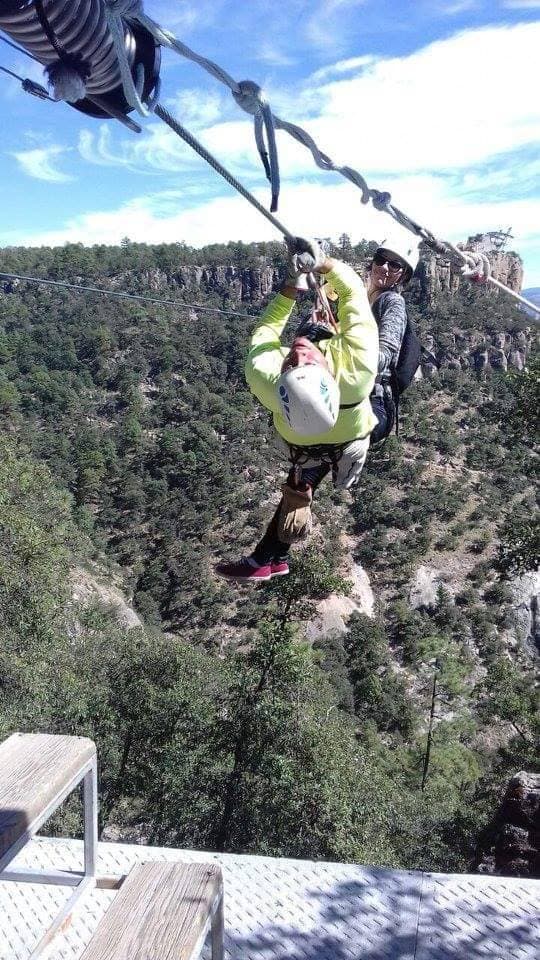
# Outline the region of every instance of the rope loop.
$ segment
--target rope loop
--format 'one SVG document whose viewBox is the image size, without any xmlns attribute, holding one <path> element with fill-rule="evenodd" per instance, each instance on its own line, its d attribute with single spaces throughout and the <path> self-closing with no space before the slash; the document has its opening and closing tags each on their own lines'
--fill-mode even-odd
<svg viewBox="0 0 540 960">
<path fill-rule="evenodd" d="M 239 82 L 236 89 L 231 90 L 234 100 L 245 112 L 254 117 L 254 126 L 256 145 L 264 167 L 267 178 L 271 185 L 271 213 L 277 210 L 280 186 L 279 164 L 275 134 L 275 119 L 267 99 L 261 87 L 256 83 L 248 79 Z M 266 144 L 264 137 L 266 132 Z"/>
<path fill-rule="evenodd" d="M 112 38 L 121 76 L 124 95 L 130 107 L 144 117 L 148 116 L 149 110 L 142 100 L 142 84 L 133 78 L 125 48 L 124 26 L 122 17 L 129 15 L 134 19 L 138 19 L 138 15 L 142 10 L 141 0 L 104 0 L 104 8 L 108 27 Z"/>
</svg>

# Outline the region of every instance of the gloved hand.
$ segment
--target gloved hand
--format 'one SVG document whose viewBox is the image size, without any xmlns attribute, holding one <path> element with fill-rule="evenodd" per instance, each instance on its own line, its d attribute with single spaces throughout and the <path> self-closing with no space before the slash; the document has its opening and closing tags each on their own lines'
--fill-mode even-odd
<svg viewBox="0 0 540 960">
<path fill-rule="evenodd" d="M 309 240 L 299 237 L 297 237 L 292 240 L 287 240 L 287 244 L 289 252 L 289 272 L 295 276 L 301 273 L 308 273 L 316 272 L 326 262 L 326 257 L 316 240 Z"/>
<path fill-rule="evenodd" d="M 287 286 L 295 288 L 298 292 L 305 292 L 316 287 L 316 279 L 313 273 L 294 273 L 289 262 L 288 268 L 288 272 L 285 279 L 285 283 Z"/>
</svg>

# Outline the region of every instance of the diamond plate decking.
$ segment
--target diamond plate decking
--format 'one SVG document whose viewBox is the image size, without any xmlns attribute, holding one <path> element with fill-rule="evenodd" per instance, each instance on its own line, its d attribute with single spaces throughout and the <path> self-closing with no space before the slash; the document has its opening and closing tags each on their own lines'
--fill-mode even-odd
<svg viewBox="0 0 540 960">
<path fill-rule="evenodd" d="M 209 853 L 104 843 L 99 845 L 98 874 L 125 874 L 134 863 L 155 859 L 220 862 L 223 870 L 225 889 L 226 955 L 229 960 L 485 960 L 540 960 L 540 882 L 467 875 L 447 875 L 392 871 L 353 865 Z M 69 894 L 64 888 L 0 882 L 0 960 L 25 960 L 34 941 Z M 115 893 L 96 889 L 79 902 L 68 929 L 54 940 L 48 960 L 77 960 Z M 39 839 L 30 844 L 17 859 L 17 865 L 47 868 L 79 869 L 82 859 L 81 841 Z"/>
</svg>

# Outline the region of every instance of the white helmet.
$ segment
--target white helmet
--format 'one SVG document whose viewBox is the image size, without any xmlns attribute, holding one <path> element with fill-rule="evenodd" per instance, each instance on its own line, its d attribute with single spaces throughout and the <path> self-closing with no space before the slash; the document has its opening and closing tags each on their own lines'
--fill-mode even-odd
<svg viewBox="0 0 540 960">
<path fill-rule="evenodd" d="M 378 244 L 377 252 L 381 250 L 396 254 L 409 268 L 412 276 L 415 270 L 419 260 L 419 251 L 418 244 L 412 234 L 404 230 L 399 233 L 392 233 Z"/>
<path fill-rule="evenodd" d="M 277 383 L 278 398 L 283 416 L 293 431 L 300 436 L 308 437 L 325 433 L 334 427 L 339 414 L 340 395 L 338 385 L 327 367 L 324 356 L 315 346 L 300 337 L 294 344 L 290 354 L 283 364 L 283 371 Z"/>
</svg>

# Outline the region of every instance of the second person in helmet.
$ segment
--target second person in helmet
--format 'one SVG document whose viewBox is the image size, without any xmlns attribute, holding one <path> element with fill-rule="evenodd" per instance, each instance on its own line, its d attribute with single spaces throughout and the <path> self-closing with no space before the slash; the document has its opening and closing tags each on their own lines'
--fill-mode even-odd
<svg viewBox="0 0 540 960">
<path fill-rule="evenodd" d="M 375 443 L 388 436 L 394 425 L 396 413 L 396 399 L 393 394 L 391 374 L 397 363 L 407 324 L 406 306 L 401 291 L 410 281 L 417 265 L 419 256 L 418 249 L 408 237 L 395 236 L 383 241 L 374 254 L 368 277 L 368 297 L 379 330 L 379 352 L 377 378 L 371 397 L 372 408 L 378 422 L 371 435 L 371 442 Z"/>
<path fill-rule="evenodd" d="M 242 582 L 265 580 L 288 573 L 287 555 L 290 543 L 299 538 L 308 530 L 312 493 L 330 470 L 336 489 L 348 489 L 358 481 L 369 447 L 369 436 L 377 422 L 369 398 L 374 385 L 379 359 L 378 331 L 363 282 L 349 265 L 325 256 L 314 242 L 297 239 L 291 261 L 291 272 L 280 292 L 265 310 L 252 335 L 246 365 L 246 378 L 252 392 L 272 414 L 274 425 L 293 466 L 283 490 L 284 495 L 262 539 L 250 556 L 231 563 L 218 563 L 215 571 L 225 579 Z M 290 350 L 280 340 L 302 283 L 296 278 L 311 272 L 326 276 L 338 296 L 338 322 L 334 329 L 325 333 L 324 323 L 317 336 L 317 322 L 312 323 L 309 339 L 298 336 Z"/>
</svg>

